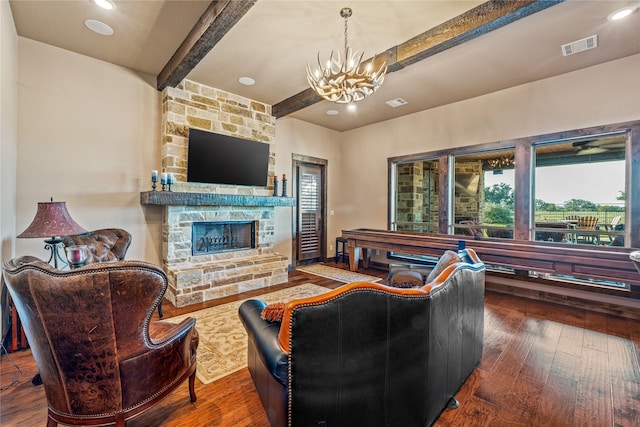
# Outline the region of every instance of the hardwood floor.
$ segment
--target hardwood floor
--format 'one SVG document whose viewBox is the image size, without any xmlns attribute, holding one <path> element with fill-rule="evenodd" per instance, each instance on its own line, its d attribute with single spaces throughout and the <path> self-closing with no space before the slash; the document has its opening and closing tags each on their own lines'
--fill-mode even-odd
<svg viewBox="0 0 640 427">
<path fill-rule="evenodd" d="M 483 357 L 478 367 L 456 395 L 461 404 L 457 410 L 445 410 L 434 426 L 640 426 L 640 322 L 633 320 L 487 291 L 485 301 L 485 337 Z M 186 383 L 159 405 L 128 423 L 128 427 L 181 426 L 268 427 L 268 422 L 247 370 L 244 369 L 208 385 L 196 381 L 197 403 L 190 404 Z M 19 382 L 0 393 L 0 425 L 5 426 L 41 426 L 46 424 L 46 404 L 43 387 L 32 386 L 31 379 L 37 370 L 29 349 L 8 355 L 23 370 Z M 272 288 L 268 291 L 310 282 L 332 288 L 339 286 L 339 282 L 299 272 L 292 272 L 288 283 Z M 207 307 L 260 294 L 254 292 L 186 308 L 177 308 L 165 301 L 164 312 L 166 318 Z M 1 365 L 1 387 L 9 384 L 17 371 L 3 353 Z M 377 270 L 358 270 L 364 273 L 386 278 L 386 272 Z"/>
</svg>

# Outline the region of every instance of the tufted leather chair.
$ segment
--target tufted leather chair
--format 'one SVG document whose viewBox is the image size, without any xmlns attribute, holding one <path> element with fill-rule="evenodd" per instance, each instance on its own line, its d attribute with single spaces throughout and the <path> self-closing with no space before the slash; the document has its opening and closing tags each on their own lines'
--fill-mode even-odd
<svg viewBox="0 0 640 427">
<path fill-rule="evenodd" d="M 131 234 L 124 229 L 114 228 L 108 228 L 104 229 L 100 229 L 77 235 L 72 235 L 63 237 L 63 243 L 65 247 L 76 245 L 86 245 L 89 250 L 89 256 L 86 264 L 101 262 L 124 260 L 127 251 L 131 243 L 132 239 Z M 161 319 L 163 317 L 162 306 L 162 300 L 158 306 L 158 314 Z"/>
<path fill-rule="evenodd" d="M 63 240 L 64 246 L 81 245 L 86 245 L 89 249 L 89 257 L 86 264 L 98 262 L 124 260 L 127 250 L 131 243 L 131 235 L 125 230 L 117 228 L 108 228 L 96 230 L 78 235 L 65 236 Z"/>
<path fill-rule="evenodd" d="M 4 278 L 19 315 L 42 379 L 48 404 L 48 427 L 53 427 L 60 423 L 75 425 L 102 425 L 115 423 L 118 427 L 125 426 L 126 421 L 154 406 L 188 378 L 191 403 L 195 401 L 196 350 L 199 342 L 194 319 L 188 318 L 178 324 L 162 321 L 151 321 L 151 317 L 167 288 L 167 277 L 161 268 L 150 264 L 134 261 L 122 261 L 90 264 L 70 271 L 61 271 L 30 255 L 4 262 Z"/>
</svg>

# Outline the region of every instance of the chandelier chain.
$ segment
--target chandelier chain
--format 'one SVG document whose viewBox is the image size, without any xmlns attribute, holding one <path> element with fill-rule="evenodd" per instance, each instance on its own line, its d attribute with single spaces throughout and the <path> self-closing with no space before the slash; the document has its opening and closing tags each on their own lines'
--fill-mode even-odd
<svg viewBox="0 0 640 427">
<path fill-rule="evenodd" d="M 345 16 L 344 31 L 344 45 L 345 59 L 347 55 L 348 43 L 348 16 Z"/>
</svg>

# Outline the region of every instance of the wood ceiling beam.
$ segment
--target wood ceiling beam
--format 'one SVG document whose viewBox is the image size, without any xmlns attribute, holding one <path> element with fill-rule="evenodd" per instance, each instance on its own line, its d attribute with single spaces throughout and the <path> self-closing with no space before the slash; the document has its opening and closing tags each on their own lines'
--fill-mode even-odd
<svg viewBox="0 0 640 427">
<path fill-rule="evenodd" d="M 168 86 L 174 87 L 187 76 L 190 72 L 227 33 L 247 12 L 258 0 L 213 0 L 188 35 L 158 75 L 157 80 L 157 89 L 161 91 Z"/>
<path fill-rule="evenodd" d="M 393 72 L 423 60 L 504 26 L 564 1 L 565 0 L 493 0 L 482 4 L 401 44 L 388 49 L 386 53 L 388 68 L 387 73 Z M 286 116 L 294 112 L 323 100 L 312 89 L 308 88 L 272 106 L 272 115 L 278 118 Z"/>
</svg>

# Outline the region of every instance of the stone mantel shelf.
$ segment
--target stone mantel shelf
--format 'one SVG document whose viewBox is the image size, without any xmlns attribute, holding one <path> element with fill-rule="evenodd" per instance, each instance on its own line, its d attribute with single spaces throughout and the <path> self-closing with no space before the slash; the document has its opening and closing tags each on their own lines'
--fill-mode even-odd
<svg viewBox="0 0 640 427">
<path fill-rule="evenodd" d="M 290 207 L 295 206 L 295 198 L 289 197 L 224 194 L 208 193 L 155 191 L 140 192 L 140 203 L 144 205 L 174 205 L 197 206 L 231 206 L 254 207 Z"/>
</svg>

